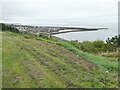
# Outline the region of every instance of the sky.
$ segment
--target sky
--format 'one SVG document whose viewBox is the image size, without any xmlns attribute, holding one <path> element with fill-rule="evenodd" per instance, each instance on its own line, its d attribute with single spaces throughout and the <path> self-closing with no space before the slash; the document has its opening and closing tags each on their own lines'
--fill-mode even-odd
<svg viewBox="0 0 120 90">
<path fill-rule="evenodd" d="M 104 40 L 109 37 L 111 37 L 117 34 L 118 32 L 118 1 L 120 0 L 1 0 L 0 3 L 0 8 L 2 12 L 0 12 L 0 22 L 13 23 L 17 23 L 31 25 L 43 25 L 62 26 L 71 26 L 90 27 L 107 27 L 110 29 L 104 31 L 86 32 L 72 33 L 57 35 L 58 36 L 68 40 L 76 40 L 76 39 L 81 41 L 82 40 L 95 40 L 100 39 Z"/>
</svg>

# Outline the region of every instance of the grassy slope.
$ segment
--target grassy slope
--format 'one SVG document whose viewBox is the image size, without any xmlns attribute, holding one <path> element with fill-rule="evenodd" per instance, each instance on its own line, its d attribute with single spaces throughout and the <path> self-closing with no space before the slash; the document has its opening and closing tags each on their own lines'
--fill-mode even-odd
<svg viewBox="0 0 120 90">
<path fill-rule="evenodd" d="M 25 36 L 20 35 L 9 32 L 4 32 L 3 35 L 3 52 L 2 50 L 3 56 L 2 62 L 3 64 L 3 87 L 50 87 L 90 87 L 117 87 L 117 74 L 115 70 L 117 69 L 117 60 L 111 61 L 113 60 L 106 60 L 109 58 L 94 56 L 90 54 L 80 51 L 68 43 L 66 42 L 59 42 L 55 40 L 39 38 L 35 39 L 36 38 L 28 38 L 30 39 L 25 38 Z M 109 73 L 105 74 L 105 70 L 112 67 L 113 67 Z"/>
</svg>

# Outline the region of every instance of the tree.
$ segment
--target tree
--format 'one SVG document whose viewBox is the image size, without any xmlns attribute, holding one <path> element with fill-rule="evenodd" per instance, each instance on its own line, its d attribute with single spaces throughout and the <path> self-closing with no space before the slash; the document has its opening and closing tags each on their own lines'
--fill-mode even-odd
<svg viewBox="0 0 120 90">
<path fill-rule="evenodd" d="M 120 46 L 120 35 L 117 35 L 111 38 L 112 39 L 108 38 L 106 41 L 107 45 L 107 50 L 110 51 L 117 51 Z"/>
<path fill-rule="evenodd" d="M 15 28 L 10 26 L 11 25 L 6 25 L 2 23 L 1 25 L 2 29 L 2 31 L 9 31 L 17 33 L 19 33 L 19 30 Z"/>
</svg>

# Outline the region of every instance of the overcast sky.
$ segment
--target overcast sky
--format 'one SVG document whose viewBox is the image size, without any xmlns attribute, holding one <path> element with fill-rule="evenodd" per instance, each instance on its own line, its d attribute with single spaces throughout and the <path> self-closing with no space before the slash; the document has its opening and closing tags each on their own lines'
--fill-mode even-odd
<svg viewBox="0 0 120 90">
<path fill-rule="evenodd" d="M 116 34 L 117 32 L 118 13 L 118 1 L 120 0 L 2 0 L 0 4 L 2 4 L 2 8 L 0 7 L 2 10 L 2 12 L 0 12 L 0 21 L 2 22 L 17 23 L 35 25 L 69 25 L 67 26 L 73 25 L 73 26 L 75 25 L 83 27 L 108 27 L 110 31 L 108 32 Z M 114 28 L 114 32 L 113 30 Z"/>
</svg>

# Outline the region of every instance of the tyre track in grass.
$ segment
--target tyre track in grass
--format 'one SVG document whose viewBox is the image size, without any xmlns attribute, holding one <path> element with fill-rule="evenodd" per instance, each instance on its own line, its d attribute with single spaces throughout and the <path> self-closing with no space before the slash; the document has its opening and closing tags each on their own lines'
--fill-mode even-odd
<svg viewBox="0 0 120 90">
<path fill-rule="evenodd" d="M 45 65 L 49 66 L 49 63 L 47 62 L 42 62 L 42 64 L 47 64 Z M 30 52 L 31 51 L 37 51 L 35 50 L 28 50 L 28 49 L 26 50 Z M 56 74 L 60 73 L 58 72 L 56 72 L 57 71 L 53 69 L 53 72 L 54 70 Z M 37 54 L 35 55 L 31 54 L 34 56 L 37 56 Z M 43 58 L 47 57 L 48 56 L 44 56 Z M 56 64 L 54 66 L 58 64 L 56 62 Z M 41 57 L 37 58 L 40 59 L 40 58 Z M 69 82 L 71 81 L 66 81 Z M 50 65 L 52 66 L 54 65 Z M 60 66 L 56 66 L 58 67 Z M 63 65 L 62 67 L 64 67 Z M 50 67 L 52 68 L 54 67 Z M 38 55 L 39 55 L 39 54 L 38 53 Z M 41 54 L 40 53 L 40 55 L 41 55 Z M 53 63 L 53 62 L 52 61 L 52 63 Z M 58 69 L 59 69 L 60 68 L 58 68 Z M 83 71 L 83 70 L 82 69 L 82 71 Z M 73 71 L 73 73 L 74 73 L 74 72 Z"/>
</svg>

